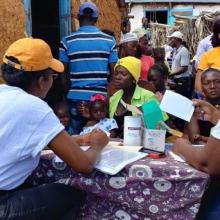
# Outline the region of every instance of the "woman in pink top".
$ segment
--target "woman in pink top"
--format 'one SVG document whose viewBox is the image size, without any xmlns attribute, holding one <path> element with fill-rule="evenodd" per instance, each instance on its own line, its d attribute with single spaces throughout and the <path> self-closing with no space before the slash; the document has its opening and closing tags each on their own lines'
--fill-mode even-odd
<svg viewBox="0 0 220 220">
<path fill-rule="evenodd" d="M 150 47 L 148 45 L 148 39 L 146 34 L 139 38 L 138 48 L 137 46 L 137 51 L 141 61 L 141 74 L 140 79 L 146 81 L 147 81 L 148 73 L 150 68 L 154 63 L 154 59 L 155 58 L 151 57 L 152 51 Z"/>
</svg>

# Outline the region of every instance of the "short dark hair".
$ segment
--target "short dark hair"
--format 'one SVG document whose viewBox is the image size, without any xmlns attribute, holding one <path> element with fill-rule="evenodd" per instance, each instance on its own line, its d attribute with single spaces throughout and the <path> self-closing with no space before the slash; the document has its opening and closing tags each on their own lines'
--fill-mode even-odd
<svg viewBox="0 0 220 220">
<path fill-rule="evenodd" d="M 40 71 L 30 71 L 32 72 L 17 69 L 10 65 L 5 63 L 3 63 L 1 67 L 2 75 L 3 78 L 8 85 L 18 87 L 26 91 L 29 89 L 33 81 L 35 81 L 42 76 L 46 77 L 47 75 L 48 77 L 48 69 Z M 10 57 L 7 57 L 7 59 L 15 63 L 20 64 L 20 62 L 14 57 Z"/>
<path fill-rule="evenodd" d="M 205 76 L 211 72 L 214 72 L 220 74 L 220 71 L 217 69 L 213 68 L 209 68 L 204 71 L 202 73 L 201 78 L 201 82 L 203 80 Z"/>
<path fill-rule="evenodd" d="M 152 70 L 154 70 L 160 73 L 162 77 L 167 78 L 169 74 L 169 70 L 165 63 L 163 62 L 159 62 L 155 63 L 149 70 L 149 72 Z"/>
<path fill-rule="evenodd" d="M 52 105 L 52 108 L 56 114 L 59 109 L 63 109 L 63 108 L 68 110 L 69 114 L 70 112 L 70 111 L 68 103 L 66 100 L 61 100 L 63 101 L 56 102 L 56 103 Z"/>
<path fill-rule="evenodd" d="M 220 19 L 217 19 L 214 24 L 213 27 L 213 34 L 211 38 L 211 40 L 213 47 L 217 47 L 220 46 L 220 40 L 218 35 L 220 34 Z"/>
</svg>

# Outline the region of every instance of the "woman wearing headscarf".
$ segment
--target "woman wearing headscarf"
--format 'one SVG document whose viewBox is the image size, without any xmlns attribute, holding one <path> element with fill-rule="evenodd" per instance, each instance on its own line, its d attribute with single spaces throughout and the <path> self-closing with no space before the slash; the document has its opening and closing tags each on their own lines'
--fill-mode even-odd
<svg viewBox="0 0 220 220">
<path fill-rule="evenodd" d="M 109 114 L 110 118 L 114 118 L 118 124 L 119 130 L 118 136 L 122 138 L 124 121 L 124 116 L 132 115 L 132 113 L 127 110 L 124 103 L 130 104 L 134 105 L 138 107 L 142 105 L 143 103 L 152 99 L 156 99 L 155 94 L 148 90 L 142 88 L 137 85 L 137 81 L 138 81 L 140 77 L 141 67 L 141 61 L 134 57 L 129 56 L 123 58 L 118 61 L 115 67 L 114 78 L 114 83 L 115 87 L 119 90 L 110 97 L 109 106 Z"/>
</svg>

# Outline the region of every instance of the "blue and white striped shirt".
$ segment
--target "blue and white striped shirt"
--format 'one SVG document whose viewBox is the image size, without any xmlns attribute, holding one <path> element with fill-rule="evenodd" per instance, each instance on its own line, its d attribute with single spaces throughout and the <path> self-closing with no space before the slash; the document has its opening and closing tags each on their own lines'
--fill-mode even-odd
<svg viewBox="0 0 220 220">
<path fill-rule="evenodd" d="M 68 99 L 77 100 L 90 100 L 91 96 L 97 93 L 107 95 L 107 77 L 109 73 L 109 63 L 116 63 L 118 59 L 118 53 L 116 47 L 116 43 L 114 38 L 102 32 L 95 26 L 82 26 L 77 31 L 72 33 L 68 36 L 64 37 L 61 42 L 60 47 L 59 57 L 62 62 L 69 64 L 69 68 L 71 81 L 71 88 L 67 96 Z"/>
</svg>

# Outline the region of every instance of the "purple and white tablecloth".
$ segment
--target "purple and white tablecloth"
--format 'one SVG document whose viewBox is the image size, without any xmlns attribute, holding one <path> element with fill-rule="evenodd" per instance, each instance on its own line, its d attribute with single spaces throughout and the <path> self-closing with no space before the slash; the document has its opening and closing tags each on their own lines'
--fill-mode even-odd
<svg viewBox="0 0 220 220">
<path fill-rule="evenodd" d="M 95 170 L 89 175 L 85 175 L 74 172 L 64 163 L 55 163 L 54 154 L 49 154 L 41 156 L 41 161 L 33 177 L 33 184 L 39 184 L 49 182 L 61 182 L 84 190 L 88 193 L 86 205 L 83 207 L 82 219 L 95 220 L 100 219 L 104 220 L 111 219 L 128 220 L 132 219 L 149 220 L 160 220 L 164 219 L 169 220 L 187 220 L 194 219 L 199 208 L 201 198 L 205 190 L 209 178 L 207 174 L 196 170 L 186 164 L 175 161 L 169 156 L 162 159 L 155 159 L 145 158 L 128 165 L 120 172 L 114 176 L 108 175 Z"/>
</svg>

